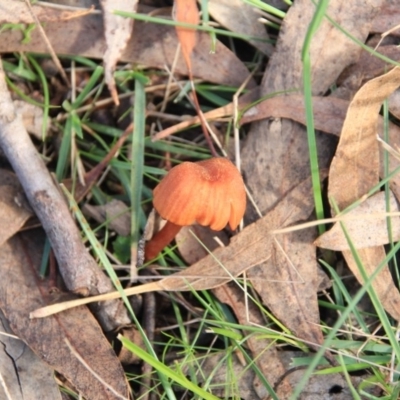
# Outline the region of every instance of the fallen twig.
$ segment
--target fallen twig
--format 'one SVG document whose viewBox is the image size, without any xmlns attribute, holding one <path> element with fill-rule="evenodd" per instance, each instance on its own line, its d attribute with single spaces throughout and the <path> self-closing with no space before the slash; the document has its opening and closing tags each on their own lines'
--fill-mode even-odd
<svg viewBox="0 0 400 400">
<path fill-rule="evenodd" d="M 98 266 L 83 244 L 80 233 L 70 214 L 67 204 L 55 185 L 45 165 L 33 144 L 22 122 L 21 117 L 16 114 L 12 100 L 6 84 L 4 71 L 0 61 L 0 145 L 18 177 L 25 191 L 27 197 L 43 226 L 46 232 L 57 259 L 60 272 L 68 289 L 72 291 L 86 291 L 88 295 L 95 295 L 111 291 L 113 287 L 111 282 Z M 130 321 L 119 300 L 105 303 L 94 308 L 96 315 L 105 330 L 111 330 Z"/>
</svg>

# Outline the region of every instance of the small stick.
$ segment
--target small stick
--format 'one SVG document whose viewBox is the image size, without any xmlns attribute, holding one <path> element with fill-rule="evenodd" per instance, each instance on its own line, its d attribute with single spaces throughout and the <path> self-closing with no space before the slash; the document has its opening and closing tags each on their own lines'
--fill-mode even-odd
<svg viewBox="0 0 400 400">
<path fill-rule="evenodd" d="M 67 76 L 62 66 L 60 61 L 57 56 L 41 24 L 33 10 L 31 5 L 30 0 L 25 0 L 25 2 L 32 16 L 36 23 L 36 27 L 38 28 L 41 35 L 47 47 L 52 59 L 56 66 L 62 78 L 67 86 L 67 87 L 71 87 Z"/>
<path fill-rule="evenodd" d="M 114 290 L 110 280 L 103 272 L 83 244 L 80 232 L 73 220 L 65 200 L 54 183 L 48 170 L 33 144 L 23 124 L 21 117 L 16 114 L 12 100 L 6 84 L 4 71 L 0 61 L 0 145 L 18 177 L 30 204 L 36 213 L 46 232 L 58 262 L 59 270 L 68 289 L 74 291 L 85 289 L 92 295 Z M 96 315 L 105 330 L 108 331 L 130 321 L 125 310 L 120 306 L 120 302 L 106 304 L 97 310 Z"/>
</svg>

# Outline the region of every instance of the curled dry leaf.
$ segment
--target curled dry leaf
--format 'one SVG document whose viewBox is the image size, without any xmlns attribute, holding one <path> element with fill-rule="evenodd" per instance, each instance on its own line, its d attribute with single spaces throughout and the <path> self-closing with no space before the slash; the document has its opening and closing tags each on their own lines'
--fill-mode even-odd
<svg viewBox="0 0 400 400">
<path fill-rule="evenodd" d="M 122 367 L 96 320 L 88 309 L 84 307 L 44 320 L 29 320 L 29 313 L 34 309 L 55 300 L 57 296 L 49 294 L 49 288 L 34 274 L 40 265 L 43 245 L 42 235 L 31 231 L 22 235 L 15 236 L 0 248 L 0 271 L 3 278 L 0 282 L 0 306 L 9 322 L 12 329 L 42 360 L 65 377 L 86 399 L 101 400 L 128 398 L 128 387 Z M 69 342 L 73 349 L 77 351 L 92 371 L 96 373 L 98 378 L 80 362 L 66 344 L 65 339 Z M 112 387 L 119 395 L 112 392 L 105 384 Z"/>
<path fill-rule="evenodd" d="M 382 103 L 400 84 L 400 69 L 396 68 L 388 73 L 366 83 L 356 94 L 349 107 L 342 131 L 338 147 L 330 168 L 328 193 L 330 198 L 341 211 L 368 193 L 370 189 L 379 182 L 379 149 L 376 134 L 379 113 Z M 400 295 L 392 280 L 388 267 L 385 266 L 374 280 L 373 286 L 384 307 L 395 319 L 400 320 Z M 379 246 L 359 250 L 359 256 L 368 275 L 372 274 L 386 256 L 383 246 Z M 344 256 L 350 268 L 362 285 L 363 281 L 362 276 L 351 252 L 343 251 Z"/>
<path fill-rule="evenodd" d="M 103 10 L 104 32 L 106 45 L 106 49 L 104 55 L 105 80 L 107 84 L 115 104 L 119 105 L 119 100 L 113 75 L 115 67 L 121 56 L 132 33 L 133 23 L 133 19 L 120 16 L 114 14 L 114 10 L 129 12 L 137 12 L 138 0 L 101 0 L 101 5 Z"/>
<path fill-rule="evenodd" d="M 120 331 L 119 330 L 119 335 L 145 349 L 146 346 L 143 340 L 143 336 L 135 327 L 129 327 Z M 118 355 L 118 358 L 123 365 L 127 365 L 138 364 L 142 362 L 142 359 L 136 354 L 129 350 L 124 346 L 122 346 Z"/>
<path fill-rule="evenodd" d="M 339 144 L 330 171 L 329 195 L 336 201 L 340 209 L 345 208 L 369 191 L 379 181 L 379 149 L 376 134 L 378 122 L 378 114 L 383 100 L 400 85 L 400 69 L 396 68 L 390 72 L 367 83 L 358 91 L 349 107 L 340 138 Z"/>
<path fill-rule="evenodd" d="M 3 399 L 15 400 L 32 398 L 33 393 L 37 399 L 43 399 L 62 400 L 61 394 L 57 384 L 54 378 L 54 371 L 34 354 L 24 341 L 14 335 L 2 311 L 0 309 L 0 374 L 2 378 L 2 385 L 0 385 L 0 398 Z"/>
<path fill-rule="evenodd" d="M 0 246 L 7 240 L 20 230 L 25 223 L 32 214 L 32 212 L 29 207 L 23 205 L 25 199 L 22 192 L 14 187 L 5 185 L 0 187 Z"/>
<path fill-rule="evenodd" d="M 21 186 L 19 185 L 18 180 L 15 174 L 7 170 L 0 169 L 0 246 L 16 233 L 18 232 L 33 213 L 25 197 Z"/>
<path fill-rule="evenodd" d="M 197 93 L 195 89 L 192 62 L 191 57 L 196 44 L 198 35 L 196 30 L 185 28 L 180 26 L 176 26 L 176 31 L 180 45 L 180 48 L 187 66 L 192 92 L 191 94 L 196 111 L 200 119 L 202 130 L 208 146 L 210 148 L 212 156 L 217 156 L 218 154 L 215 149 L 213 142 L 210 136 L 206 122 L 199 103 Z M 178 22 L 190 24 L 198 26 L 200 18 L 196 0 L 175 0 L 174 4 L 173 13 L 174 19 Z"/>
<path fill-rule="evenodd" d="M 196 0 L 175 0 L 174 2 L 173 15 L 174 19 L 179 22 L 184 23 L 195 25 L 198 25 L 200 20 L 199 15 L 198 8 L 197 10 Z M 191 71 L 191 55 L 196 44 L 197 40 L 197 31 L 193 29 L 183 28 L 185 27 L 176 26 L 176 30 L 179 42 L 181 46 L 181 50 L 190 73 Z"/>
<path fill-rule="evenodd" d="M 341 223 L 343 223 L 355 248 L 359 249 L 383 245 L 390 243 L 389 232 L 393 241 L 400 241 L 400 221 L 398 215 L 390 219 L 390 226 L 388 225 L 387 206 L 384 192 L 379 192 L 364 201 L 356 208 L 345 214 L 341 222 L 337 222 L 330 230 L 319 237 L 315 242 L 316 246 L 336 251 L 350 250 L 349 244 L 344 234 Z M 390 212 L 399 212 L 398 205 L 393 194 L 390 191 L 390 203 L 389 208 Z"/>
</svg>

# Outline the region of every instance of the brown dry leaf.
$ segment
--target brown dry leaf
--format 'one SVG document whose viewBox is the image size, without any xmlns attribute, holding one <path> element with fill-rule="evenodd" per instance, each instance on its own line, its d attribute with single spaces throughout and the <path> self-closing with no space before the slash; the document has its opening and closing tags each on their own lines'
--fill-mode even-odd
<svg viewBox="0 0 400 400">
<path fill-rule="evenodd" d="M 286 202 L 286 207 L 281 209 L 282 214 L 270 228 L 289 224 L 284 218 L 301 204 L 303 208 L 303 215 L 299 212 L 298 219 L 306 220 L 310 215 L 314 206 L 310 189 L 297 198 L 287 199 L 287 195 L 293 187 L 306 180 L 310 172 L 307 140 L 304 128 L 290 120 L 274 120 L 253 124 L 242 153 L 242 165 L 246 175 L 248 185 L 262 214 Z M 312 346 L 322 343 L 323 336 L 319 327 L 319 313 L 317 301 L 318 269 L 313 241 L 316 234 L 314 230 L 276 236 L 272 245 L 271 258 L 266 262 L 248 271 L 248 275 L 263 301 L 279 319 L 283 321 L 294 333 Z M 302 71 L 301 50 L 307 29 L 316 9 L 310 2 L 301 0 L 295 2 L 286 15 L 277 48 L 268 65 L 261 90 L 261 96 L 302 87 Z M 312 66 L 313 95 L 324 94 L 335 81 L 344 68 L 354 62 L 360 52 L 359 47 L 337 30 L 327 21 L 323 21 L 311 45 L 310 54 Z M 327 13 L 338 23 L 360 40 L 364 41 L 368 34 L 371 16 L 376 12 L 376 2 L 335 0 L 330 2 Z M 334 148 L 334 140 L 327 135 L 316 133 L 320 168 L 328 167 Z"/>
<path fill-rule="evenodd" d="M 317 298 L 318 285 L 320 280 L 314 245 L 316 234 L 315 228 L 274 236 L 273 240 L 269 243 L 271 256 L 267 261 L 248 271 L 248 277 L 266 305 L 271 309 L 272 313 L 300 338 L 312 347 L 317 348 L 323 341 L 323 336 L 319 325 L 319 312 Z M 267 227 L 270 231 L 282 226 L 290 226 L 299 221 L 306 221 L 312 213 L 314 205 L 310 180 L 308 180 L 299 185 L 284 198 L 273 211 L 268 214 L 274 216 Z"/>
<path fill-rule="evenodd" d="M 214 231 L 207 227 L 199 225 L 193 225 L 191 226 L 183 226 L 176 236 L 176 240 L 177 246 L 182 257 L 188 265 L 192 265 L 208 255 L 210 251 L 214 251 L 218 247 L 222 245 L 229 245 L 229 239 L 224 231 Z"/>
<path fill-rule="evenodd" d="M 24 2 L 11 1 L 9 2 L 2 2 L 0 9 L 0 24 L 6 23 L 15 24 L 21 23 L 30 24 L 37 22 L 34 19 L 27 6 Z M 57 22 L 75 18 L 82 15 L 82 11 L 70 11 L 55 9 L 44 5 L 41 7 L 33 7 L 35 14 L 41 22 Z"/>
<path fill-rule="evenodd" d="M 399 119 L 400 115 L 400 90 L 398 89 L 395 91 L 389 96 L 388 103 L 390 113 L 398 119 Z"/>
<path fill-rule="evenodd" d="M 22 228 L 22 227 L 32 214 L 32 211 L 27 207 L 23 205 L 24 200 L 22 192 L 14 187 L 5 185 L 1 186 L 0 187 L 0 246 Z"/>
<path fill-rule="evenodd" d="M 393 65 L 386 62 L 366 51 L 363 51 L 357 62 L 345 69 L 338 79 L 338 85 L 347 87 L 354 94 L 365 82 L 383 74 L 393 68 Z M 395 45 L 387 45 L 378 47 L 377 52 L 395 61 L 400 61 L 400 49 Z"/>
<path fill-rule="evenodd" d="M 82 55 L 88 57 L 102 59 L 106 47 L 103 32 L 102 15 L 93 13 L 82 17 L 58 22 L 47 22 L 43 27 L 51 44 L 58 54 Z M 135 21 L 133 32 L 120 61 L 145 65 L 146 67 L 164 69 L 166 64 L 170 68 L 173 64 L 175 52 L 179 42 L 173 27 Z M 197 45 L 192 55 L 193 76 L 212 82 L 232 86 L 240 86 L 249 75 L 249 71 L 245 66 L 228 48 L 218 41 L 215 55 L 210 55 L 211 39 L 209 33 L 198 33 Z M 44 53 L 48 51 L 46 46 L 37 30 L 32 31 L 30 43 L 22 43 L 22 32 L 13 30 L 8 30 L 0 33 L 0 53 L 15 52 L 13 51 Z M 5 2 L 0 9 L 6 16 L 13 12 L 15 21 L 15 15 L 19 15 L 19 10 L 23 11 L 25 7 L 24 3 L 18 2 Z M 187 75 L 188 71 L 185 62 L 179 59 L 174 70 L 177 73 Z M 47 12 L 48 8 L 37 4 L 31 6 L 38 13 Z M 255 87 L 255 80 L 250 80 L 248 87 Z M 10 4 L 14 5 L 11 12 Z M 58 11 L 62 16 L 62 11 Z"/>
<path fill-rule="evenodd" d="M 392 148 L 396 149 L 400 149 L 400 127 L 397 125 L 389 121 L 389 144 Z M 390 187 L 399 202 L 400 198 L 400 174 L 396 173 L 390 180 Z M 395 169 L 400 167 L 400 159 L 390 152 L 388 153 L 389 165 L 389 171 L 394 171 Z M 380 176 L 385 178 L 384 157 L 386 151 L 387 152 L 383 146 L 379 146 L 380 154 Z M 383 137 L 383 117 L 378 114 L 378 131 L 381 138 Z"/>
<path fill-rule="evenodd" d="M 241 123 L 246 123 L 270 117 L 291 119 L 304 125 L 306 124 L 305 117 L 304 97 L 294 94 L 289 94 L 264 100 L 244 113 Z M 332 97 L 325 97 L 313 96 L 314 125 L 317 130 L 339 136 L 341 132 L 346 114 L 349 105 L 348 101 Z M 400 148 L 400 127 L 389 121 L 389 137 L 390 145 L 394 148 Z M 400 198 L 400 174 L 396 174 L 390 181 L 391 188 L 398 200 Z M 391 172 L 400 166 L 400 160 L 389 153 L 389 167 Z M 378 115 L 378 123 L 377 132 L 382 138 L 384 135 L 384 120 L 382 116 Z M 381 148 L 380 177 L 384 176 L 383 148 Z"/>
<path fill-rule="evenodd" d="M 191 57 L 197 41 L 197 31 L 195 30 L 176 26 L 176 30 L 182 53 L 184 57 L 187 67 L 192 90 L 192 96 L 196 111 L 200 118 L 201 127 L 208 145 L 213 156 L 218 156 L 214 148 L 213 143 L 210 137 L 204 115 L 201 110 L 194 83 L 193 71 Z M 173 13 L 174 19 L 179 22 L 195 25 L 199 25 L 199 12 L 197 8 L 196 0 L 175 0 L 174 4 Z"/>
<path fill-rule="evenodd" d="M 378 122 L 378 116 L 382 103 L 400 84 L 400 69 L 396 68 L 390 72 L 367 83 L 358 91 L 350 105 L 344 124 L 336 154 L 331 165 L 329 177 L 329 199 L 335 202 L 341 211 L 363 196 L 379 181 L 379 149 L 376 134 Z M 400 295 L 392 280 L 388 267 L 385 266 L 373 282 L 373 286 L 384 307 L 395 319 L 400 320 Z M 386 255 L 383 246 L 359 250 L 359 255 L 368 275 L 372 274 Z M 357 265 L 350 251 L 344 251 L 343 254 L 349 267 L 362 285 L 363 280 Z"/>
<path fill-rule="evenodd" d="M 200 20 L 199 17 L 199 13 L 197 7 L 196 0 L 175 0 L 174 2 L 173 15 L 175 20 L 179 22 L 195 25 L 198 25 Z M 190 74 L 191 75 L 192 68 L 191 65 L 191 55 L 196 44 L 197 40 L 197 31 L 193 29 L 184 28 L 176 25 L 176 30 L 179 42 L 181 46 L 181 50 L 183 55 Z"/>
<path fill-rule="evenodd" d="M 93 218 L 95 220 L 100 223 L 106 222 L 108 228 L 115 231 L 120 235 L 124 236 L 128 236 L 130 233 L 130 229 L 131 223 L 129 209 L 125 203 L 119 200 L 113 199 L 113 200 L 103 205 L 96 206 L 85 204 L 82 209 L 83 214 L 87 217 Z"/>
<path fill-rule="evenodd" d="M 382 245 L 390 243 L 389 232 L 391 232 L 392 241 L 400 241 L 400 221 L 398 217 L 391 218 L 391 224 L 389 228 L 388 223 L 388 218 L 385 214 L 387 210 L 385 196 L 385 192 L 379 192 L 364 201 L 356 208 L 345 214 L 343 218 L 343 222 L 354 246 L 359 249 Z M 340 222 L 337 222 L 330 230 L 319 237 L 314 243 L 316 246 L 336 251 L 350 250 L 348 241 L 345 236 Z M 399 212 L 398 205 L 393 194 L 390 191 L 390 212 Z"/>
<path fill-rule="evenodd" d="M 133 19 L 120 16 L 113 14 L 114 10 L 129 12 L 133 13 L 137 11 L 138 0 L 101 0 L 101 4 L 103 11 L 104 30 L 106 45 L 106 50 L 104 54 L 104 71 L 105 79 L 111 94 L 113 100 L 116 105 L 119 105 L 119 100 L 113 73 L 118 62 L 123 52 L 132 33 L 133 23 Z"/>
<path fill-rule="evenodd" d="M 118 331 L 119 335 L 132 342 L 144 349 L 146 348 L 143 338 L 142 334 L 138 330 L 133 327 L 131 327 Z M 122 346 L 118 355 L 118 358 L 123 365 L 141 364 L 144 361 L 138 355 L 129 350 L 124 346 Z"/>
<path fill-rule="evenodd" d="M 310 175 L 309 152 L 305 129 L 292 121 L 276 119 L 272 121 L 262 121 L 252 125 L 242 152 L 242 167 L 247 178 L 247 184 L 261 212 L 268 212 L 296 185 Z M 306 0 L 298 0 L 290 7 L 284 20 L 275 52 L 269 62 L 265 72 L 261 90 L 261 97 L 275 92 L 290 91 L 303 87 L 303 64 L 301 58 L 301 51 L 307 30 L 315 11 L 315 5 Z M 324 95 L 336 81 L 343 69 L 357 60 L 361 51 L 360 46 L 352 41 L 325 19 L 322 23 L 311 43 L 310 52 L 313 95 Z M 368 37 L 371 20 L 379 8 L 379 0 L 356 0 L 350 2 L 346 0 L 331 0 L 326 13 L 354 37 L 363 42 Z M 321 168 L 328 168 L 335 146 L 335 140 L 327 135 L 317 133 L 318 161 Z M 253 219 L 257 218 L 257 213 L 248 216 Z"/>
<path fill-rule="evenodd" d="M 329 195 L 337 202 L 340 209 L 347 207 L 359 198 L 367 193 L 371 187 L 378 183 L 379 177 L 379 147 L 376 138 L 379 111 L 384 99 L 400 85 L 400 69 L 396 68 L 386 74 L 368 82 L 358 91 L 349 107 L 340 138 L 339 144 L 330 171 Z"/>
<path fill-rule="evenodd" d="M 287 118 L 305 125 L 305 115 L 304 96 L 296 94 L 289 94 L 287 95 L 274 97 L 264 100 L 258 104 L 248 109 L 243 115 L 240 121 L 241 125 L 263 119 L 272 117 L 277 118 Z M 324 132 L 333 134 L 339 136 L 349 103 L 348 101 L 332 97 L 325 97 L 313 96 L 313 108 L 315 129 Z"/>
<path fill-rule="evenodd" d="M 399 25 L 400 17 L 400 11 L 396 4 L 390 4 L 390 2 L 386 2 L 380 9 L 378 15 L 374 18 L 373 23 L 371 29 L 371 33 L 384 33 L 390 29 L 394 28 Z M 400 29 L 398 29 L 391 34 L 400 35 Z"/>
<path fill-rule="evenodd" d="M 274 386 L 284 374 L 286 371 L 281 362 L 279 354 L 276 347 L 269 340 L 253 335 L 249 335 L 246 342 L 259 369 L 270 384 Z M 259 326 L 264 326 L 266 322 L 260 312 L 251 300 L 246 305 L 244 298 L 246 294 L 235 284 L 230 283 L 213 289 L 214 294 L 221 302 L 230 306 L 237 317 L 239 324 L 244 325 L 255 324 Z M 254 376 L 253 387 L 260 399 L 266 398 L 268 394 L 263 384 L 260 384 L 258 377 Z M 285 392 L 290 393 L 290 388 L 283 381 L 281 388 L 285 387 Z"/>
<path fill-rule="evenodd" d="M 259 38 L 261 40 L 248 40 L 251 44 L 267 56 L 271 56 L 273 52 L 273 46 L 268 42 L 269 38 L 264 25 L 259 20 L 260 16 L 253 7 L 240 0 L 208 0 L 208 10 L 211 16 L 224 27 L 238 33 Z"/>
<path fill-rule="evenodd" d="M 16 233 L 18 232 L 33 213 L 25 197 L 22 189 L 16 177 L 12 172 L 2 169 L 0 169 L 0 246 Z"/>
<path fill-rule="evenodd" d="M 20 339 L 16 337 L 10 328 L 8 322 L 0 309 L 0 375 L 2 378 L 2 383 L 0 386 L 0 399 L 11 399 L 9 400 L 30 399 L 34 393 L 36 399 L 48 399 L 60 400 L 62 399 L 60 391 L 54 377 L 54 371 L 50 368 L 34 354 L 30 348 Z"/>
<path fill-rule="evenodd" d="M 43 320 L 29 320 L 29 313 L 34 309 L 55 300 L 56 296 L 49 294 L 49 290 L 43 282 L 39 281 L 35 273 L 41 261 L 41 253 L 43 246 L 42 236 L 35 231 L 28 234 L 21 234 L 12 238 L 0 248 L 0 265 L 2 278 L 0 284 L 0 306 L 9 322 L 11 329 L 45 362 L 60 373 L 87 399 L 119 399 L 128 397 L 128 386 L 121 366 L 110 345 L 104 336 L 98 323 L 88 309 L 84 307 Z M 84 360 L 89 367 L 103 380 L 102 382 L 78 360 L 67 345 L 64 339 L 67 339 L 73 348 Z M 104 383 L 112 387 L 119 395 L 114 394 Z"/>
<path fill-rule="evenodd" d="M 241 118 L 240 123 L 244 124 L 268 118 L 287 118 L 305 125 L 306 124 L 305 113 L 304 97 L 296 94 L 289 94 L 289 95 L 273 97 L 262 101 L 258 104 L 248 109 Z M 342 130 L 343 124 L 349 105 L 349 101 L 334 97 L 327 97 L 313 96 L 314 125 L 316 130 L 339 136 Z M 390 142 L 395 146 L 400 142 L 398 138 L 400 135 L 399 127 L 389 121 Z M 383 118 L 378 115 L 378 134 L 383 137 Z"/>
</svg>

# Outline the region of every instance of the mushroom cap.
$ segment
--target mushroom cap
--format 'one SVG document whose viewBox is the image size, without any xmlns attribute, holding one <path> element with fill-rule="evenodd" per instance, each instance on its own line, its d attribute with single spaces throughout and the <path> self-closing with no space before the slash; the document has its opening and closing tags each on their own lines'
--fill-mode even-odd
<svg viewBox="0 0 400 400">
<path fill-rule="evenodd" d="M 210 227 L 214 230 L 221 230 L 229 223 L 230 229 L 235 229 L 243 217 L 246 206 L 246 194 L 243 180 L 237 168 L 226 158 L 213 158 L 204 161 L 196 162 L 185 162 L 171 169 L 153 191 L 153 205 L 162 218 L 181 226 L 190 225 L 196 222 L 201 225 Z"/>
</svg>

